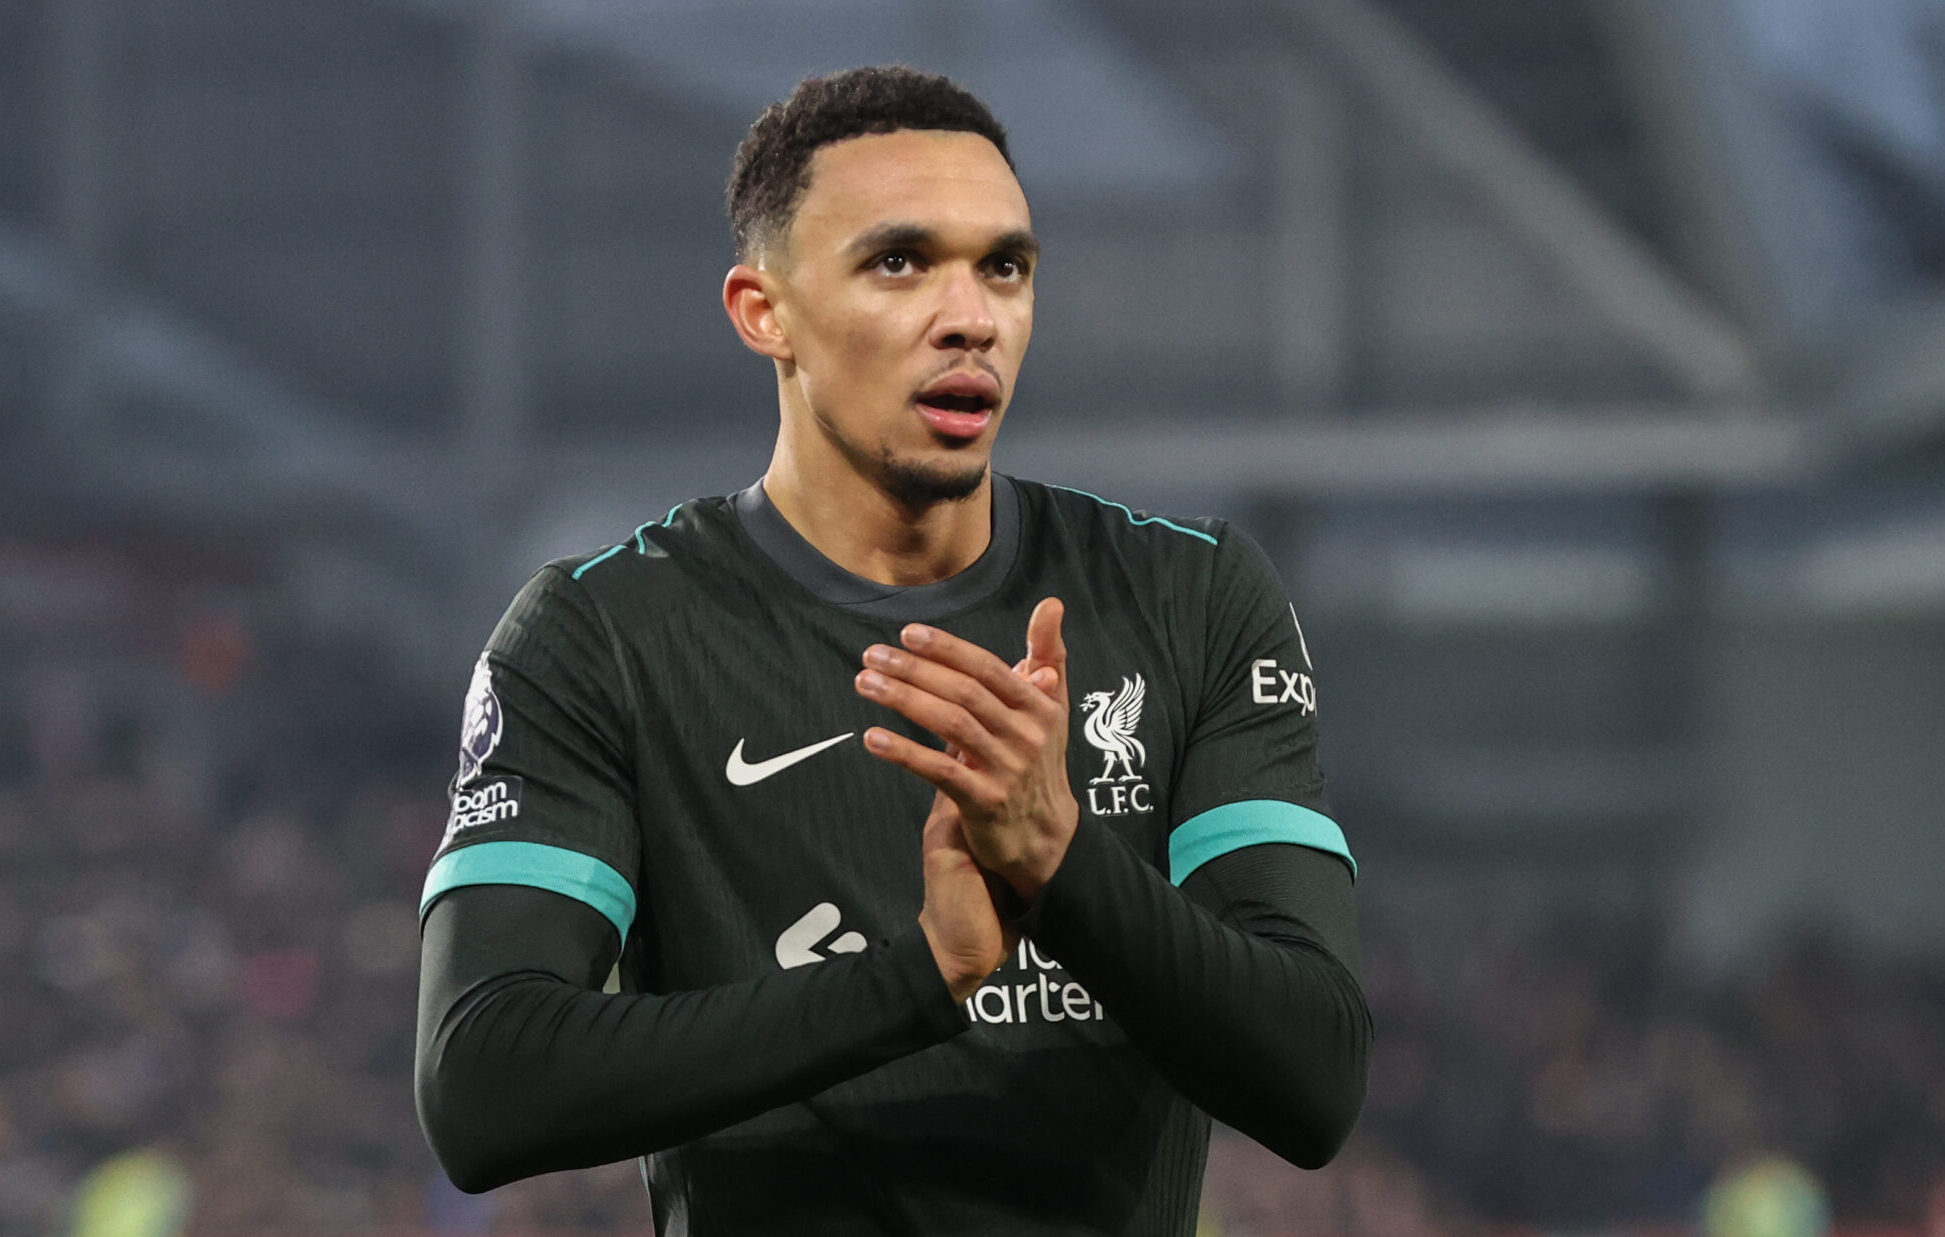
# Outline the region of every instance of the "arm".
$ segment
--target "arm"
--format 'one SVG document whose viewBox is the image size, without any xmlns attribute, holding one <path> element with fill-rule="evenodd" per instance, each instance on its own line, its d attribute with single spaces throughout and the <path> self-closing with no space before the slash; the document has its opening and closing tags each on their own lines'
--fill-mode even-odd
<svg viewBox="0 0 1945 1237">
<path fill-rule="evenodd" d="M 947 739 L 944 755 L 879 730 L 866 733 L 870 750 L 932 782 L 961 812 L 973 853 L 1032 908 L 1023 924 L 1113 1011 L 1117 1022 L 1184 1095 L 1294 1162 L 1313 1167 L 1326 1162 L 1347 1137 L 1364 1095 L 1370 1019 L 1357 983 L 1351 861 L 1339 828 L 1328 817 L 1314 758 L 1315 695 L 1302 636 L 1262 553 L 1233 530 L 1211 578 L 1203 701 L 1176 786 L 1169 861 L 1181 890 L 1100 824 L 1080 817 L 1064 769 L 1068 698 L 1059 602 L 1043 601 L 1028 624 L 1028 658 L 1010 670 L 989 653 L 945 633 L 914 627 L 901 634 L 906 649 L 868 649 L 858 689 Z M 1305 690 L 1263 692 L 1256 676 L 1273 665 Z"/>
<path fill-rule="evenodd" d="M 919 848 L 925 892 L 917 926 L 858 954 L 704 990 L 659 996 L 596 992 L 634 928 L 640 861 L 629 667 L 596 604 L 568 572 L 548 568 L 535 576 L 502 619 L 475 670 L 462 732 L 452 816 L 422 896 L 424 926 L 415 1090 L 427 1139 L 457 1185 L 475 1192 L 531 1174 L 628 1158 L 725 1127 L 952 1036 L 967 1025 L 955 1001 L 994 969 L 1010 949 L 983 875 L 943 816 L 928 822 Z"/>
<path fill-rule="evenodd" d="M 1313 1169 L 1329 1161 L 1348 1136 L 1362 1103 L 1371 1038 L 1371 1020 L 1354 972 L 1357 950 L 1350 872 L 1342 860 L 1307 847 L 1272 843 L 1231 851 L 1198 867 L 1179 890 L 1103 825 L 1083 819 L 1059 868 L 1032 906 L 1022 926 L 1097 997 L 1160 1073 L 1200 1108 L 1299 1166 Z"/>
<path fill-rule="evenodd" d="M 1317 1167 L 1330 1160 L 1351 1132 L 1364 1097 L 1372 1028 L 1359 983 L 1353 863 L 1326 800 L 1315 757 L 1316 696 L 1308 648 L 1271 565 L 1248 538 L 1228 528 L 1212 571 L 1204 631 L 1203 699 L 1177 779 L 1167 878 L 1106 828 L 1083 821 L 1033 909 L 1031 930 L 1104 1002 L 1161 1073 L 1201 1108 L 1300 1166 Z M 1059 668 L 1065 652 L 1054 638 L 1024 668 Z"/>
<path fill-rule="evenodd" d="M 1013 671 L 983 650 L 942 632 L 907 628 L 908 652 L 878 646 L 866 656 L 881 676 L 861 675 L 858 688 L 949 739 L 942 753 L 875 728 L 865 736 L 870 749 L 934 782 L 941 803 L 957 808 L 974 854 L 1031 907 L 1021 924 L 1098 997 L 1159 1070 L 1200 1107 L 1298 1164 L 1313 1168 L 1330 1160 L 1349 1133 L 1363 1098 L 1370 1034 L 1369 1015 L 1352 971 L 1356 950 L 1349 861 L 1310 846 L 1273 840 L 1225 849 L 1187 871 L 1181 891 L 1105 827 L 1077 812 L 1065 775 L 1064 651 L 1059 642 L 1057 604 L 1042 604 L 1030 625 L 1029 647 L 1045 651 Z M 1236 730 L 1260 739 L 1258 717 L 1245 711 Z M 1212 753 L 1231 735 L 1206 740 Z M 1317 813 L 1276 800 L 1291 813 Z"/>
<path fill-rule="evenodd" d="M 583 902 L 544 890 L 513 885 L 479 885 L 453 889 L 432 905 L 425 922 L 415 1081 L 421 1125 L 443 1167 L 458 1186 L 473 1193 L 535 1174 L 612 1162 L 671 1146 L 794 1101 L 959 1033 L 967 1024 L 917 927 L 861 953 L 748 981 L 666 996 L 603 994 L 597 990 L 618 953 L 618 938 L 608 919 Z"/>
</svg>

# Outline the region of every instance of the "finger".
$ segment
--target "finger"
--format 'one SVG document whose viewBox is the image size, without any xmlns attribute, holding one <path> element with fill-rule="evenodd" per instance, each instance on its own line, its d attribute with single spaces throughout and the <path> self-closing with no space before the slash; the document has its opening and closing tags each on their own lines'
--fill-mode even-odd
<svg viewBox="0 0 1945 1237">
<path fill-rule="evenodd" d="M 1052 692 L 1058 681 L 1058 675 L 1048 667 L 1034 667 L 1030 658 L 1023 658 L 1013 666 L 1013 673 L 1027 681 L 1051 697 Z"/>
<path fill-rule="evenodd" d="M 904 647 L 924 659 L 947 666 L 976 680 L 997 698 L 1016 708 L 1033 704 L 1034 696 L 1020 679 L 1010 673 L 1005 663 L 996 655 L 978 645 L 937 628 L 915 623 L 906 625 L 900 634 Z"/>
<path fill-rule="evenodd" d="M 1025 699 L 1035 694 L 1025 682 L 1007 671 L 1002 672 L 1023 702 L 1017 705 L 995 695 L 983 682 L 966 673 L 914 653 L 884 645 L 873 645 L 864 652 L 863 661 L 884 677 L 904 683 L 965 710 L 990 734 L 1028 745 L 1037 743 L 1047 719 L 1034 719 L 1033 710 L 1024 707 Z M 954 734 L 935 731 L 951 741 Z"/>
<path fill-rule="evenodd" d="M 976 770 L 983 768 L 976 757 L 962 750 L 955 743 L 947 742 L 944 749 L 947 756 L 959 761 Z"/>
<path fill-rule="evenodd" d="M 1011 770 L 1019 768 L 1026 758 L 1024 739 L 1012 737 L 1017 727 L 1003 720 L 996 724 L 1003 734 L 996 734 L 974 712 L 954 701 L 947 700 L 890 675 L 867 669 L 854 677 L 855 690 L 870 701 L 885 706 L 945 741 L 955 754 L 944 757 L 973 768 Z"/>
<path fill-rule="evenodd" d="M 1064 617 L 1064 604 L 1059 598 L 1050 596 L 1042 599 L 1035 607 L 1029 619 L 1027 630 L 1027 660 L 1031 666 L 1059 666 L 1065 663 L 1065 648 L 1061 630 Z"/>
<path fill-rule="evenodd" d="M 1027 632 L 1028 662 L 1032 673 L 1044 669 L 1051 670 L 1056 677 L 1056 685 L 1048 692 L 1064 706 L 1066 699 L 1066 667 L 1067 655 L 1062 628 L 1065 604 L 1057 597 L 1047 597 L 1037 604 L 1029 620 Z"/>
<path fill-rule="evenodd" d="M 963 812 L 970 810 L 976 813 L 992 811 L 999 798 L 995 787 L 985 775 L 936 750 L 880 727 L 873 727 L 864 732 L 863 741 L 867 751 L 890 764 L 903 768 L 932 784 Z"/>
<path fill-rule="evenodd" d="M 1059 675 L 1049 667 L 1035 667 L 1029 658 L 1024 658 L 1013 667 L 1013 673 L 1031 684 L 1057 704 L 1058 701 L 1054 694 L 1059 684 Z"/>
</svg>

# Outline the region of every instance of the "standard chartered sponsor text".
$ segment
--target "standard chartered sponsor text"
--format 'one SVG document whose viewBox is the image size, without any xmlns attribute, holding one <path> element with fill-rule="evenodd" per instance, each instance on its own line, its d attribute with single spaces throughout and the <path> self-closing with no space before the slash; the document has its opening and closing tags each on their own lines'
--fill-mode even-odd
<svg viewBox="0 0 1945 1237">
<path fill-rule="evenodd" d="M 1022 939 L 1010 964 L 982 985 L 964 1004 L 970 1019 L 976 1023 L 1010 1024 L 1028 1022 L 1100 1021 L 1105 1018 L 1104 1008 L 1081 984 L 1050 977 L 1048 972 L 1061 970 L 1059 963 L 1038 949 L 1030 940 Z M 1014 980 L 1012 975 L 1023 972 L 1033 975 L 1030 981 Z"/>
</svg>

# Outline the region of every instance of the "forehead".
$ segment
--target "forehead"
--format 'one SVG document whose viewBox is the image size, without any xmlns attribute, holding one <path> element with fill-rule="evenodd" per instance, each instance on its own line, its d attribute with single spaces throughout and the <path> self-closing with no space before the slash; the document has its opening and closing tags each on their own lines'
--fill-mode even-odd
<svg viewBox="0 0 1945 1237">
<path fill-rule="evenodd" d="M 962 230 L 991 233 L 1031 227 L 1024 192 L 996 146 L 978 134 L 953 131 L 903 130 L 849 139 L 820 148 L 811 158 L 809 187 L 799 205 L 791 230 L 793 238 L 816 250 L 839 244 L 874 225 L 893 220 L 930 227 L 945 234 Z"/>
</svg>

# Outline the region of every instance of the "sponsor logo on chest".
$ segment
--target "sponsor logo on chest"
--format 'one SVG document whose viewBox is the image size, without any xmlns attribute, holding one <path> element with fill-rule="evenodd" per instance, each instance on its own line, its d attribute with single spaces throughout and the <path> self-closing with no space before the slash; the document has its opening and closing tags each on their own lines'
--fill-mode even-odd
<svg viewBox="0 0 1945 1237">
<path fill-rule="evenodd" d="M 1147 752 L 1137 734 L 1147 687 L 1142 675 L 1123 676 L 1118 691 L 1095 691 L 1086 694 L 1079 705 L 1083 718 L 1082 737 L 1102 755 L 1100 775 L 1090 778 L 1085 790 L 1088 807 L 1096 816 L 1115 816 L 1153 811 L 1152 789 L 1143 773 Z"/>
<path fill-rule="evenodd" d="M 1080 983 L 1068 979 L 1059 963 L 1023 937 L 1014 954 L 962 1004 L 971 1022 L 1001 1025 L 1104 1021 L 1105 1009 Z M 867 938 L 855 931 L 837 932 L 843 922 L 841 911 L 832 901 L 820 902 L 779 934 L 773 950 L 778 965 L 785 970 L 820 963 L 836 955 L 862 952 L 868 948 Z"/>
<path fill-rule="evenodd" d="M 1030 939 L 1021 939 L 1014 956 L 963 1003 L 969 1019 L 975 1023 L 1000 1024 L 1082 1022 L 1105 1020 L 1104 1007 L 1079 983 L 1067 979 L 1059 963 L 1041 951 Z"/>
<path fill-rule="evenodd" d="M 817 904 L 780 934 L 774 946 L 774 954 L 779 965 L 786 970 L 823 961 L 830 955 L 861 952 L 867 947 L 868 941 L 856 931 L 847 931 L 832 940 L 832 935 L 842 922 L 841 912 L 834 903 L 826 901 Z"/>
</svg>

